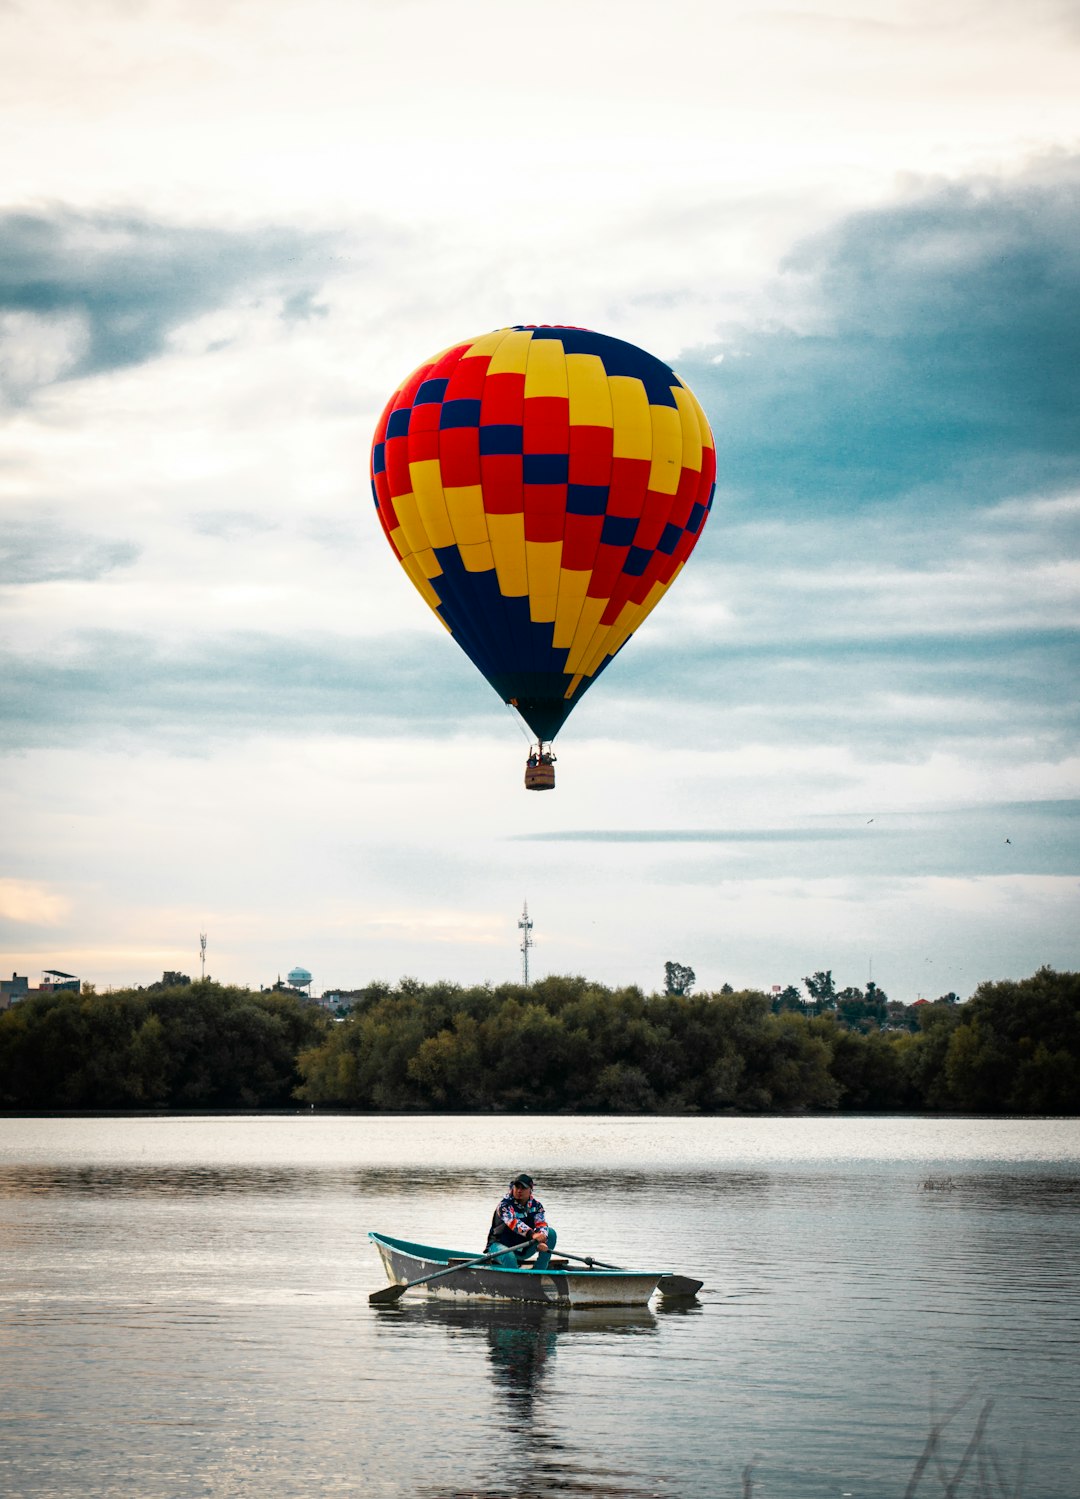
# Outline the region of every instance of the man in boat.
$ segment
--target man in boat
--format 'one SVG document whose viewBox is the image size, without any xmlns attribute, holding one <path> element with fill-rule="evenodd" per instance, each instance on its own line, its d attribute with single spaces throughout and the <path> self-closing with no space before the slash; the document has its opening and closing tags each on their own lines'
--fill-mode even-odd
<svg viewBox="0 0 1080 1499">
<path fill-rule="evenodd" d="M 547 1270 L 556 1241 L 556 1231 L 547 1223 L 543 1205 L 533 1194 L 533 1178 L 522 1172 L 512 1180 L 508 1191 L 495 1209 L 488 1235 L 488 1253 L 502 1245 L 507 1246 L 507 1253 L 498 1257 L 493 1263 L 513 1267 L 536 1256 L 535 1269 Z M 517 1254 L 509 1251 L 521 1245 L 529 1246 Z"/>
</svg>

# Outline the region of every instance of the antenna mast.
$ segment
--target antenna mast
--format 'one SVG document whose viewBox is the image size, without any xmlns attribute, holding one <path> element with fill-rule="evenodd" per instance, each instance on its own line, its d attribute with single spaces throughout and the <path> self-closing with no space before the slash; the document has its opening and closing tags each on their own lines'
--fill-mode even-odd
<svg viewBox="0 0 1080 1499">
<path fill-rule="evenodd" d="M 205 981 L 206 948 L 207 950 L 207 933 L 200 933 L 200 952 L 201 978 Z"/>
<path fill-rule="evenodd" d="M 522 957 L 522 980 L 524 988 L 529 986 L 529 952 L 533 944 L 531 934 L 533 927 L 533 923 L 528 914 L 527 899 L 523 904 L 523 913 L 517 924 L 523 935 L 520 946 Z"/>
</svg>

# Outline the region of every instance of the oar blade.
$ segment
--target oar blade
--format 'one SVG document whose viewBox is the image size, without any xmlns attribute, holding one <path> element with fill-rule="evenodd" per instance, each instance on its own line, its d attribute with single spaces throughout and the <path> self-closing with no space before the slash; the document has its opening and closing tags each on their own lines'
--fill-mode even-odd
<svg viewBox="0 0 1080 1499">
<path fill-rule="evenodd" d="M 369 1294 L 369 1304 L 387 1304 L 397 1302 L 407 1289 L 409 1285 L 396 1283 L 379 1289 Z"/>
<path fill-rule="evenodd" d="M 703 1281 L 679 1275 L 670 1274 L 661 1277 L 658 1283 L 658 1289 L 661 1295 L 666 1298 L 675 1297 L 693 1297 L 703 1288 Z"/>
</svg>

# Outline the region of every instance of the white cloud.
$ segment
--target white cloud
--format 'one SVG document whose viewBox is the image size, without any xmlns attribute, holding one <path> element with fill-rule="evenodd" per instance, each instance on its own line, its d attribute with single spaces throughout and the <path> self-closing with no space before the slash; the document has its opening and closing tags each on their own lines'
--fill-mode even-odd
<svg viewBox="0 0 1080 1499">
<path fill-rule="evenodd" d="M 56 380 L 76 365 L 88 347 L 89 337 L 85 320 L 76 313 L 45 315 L 28 312 L 8 311 L 0 313 L 0 400 L 20 400 L 39 386 Z"/>
<path fill-rule="evenodd" d="M 280 212 L 339 216 L 349 204 L 378 204 L 401 221 L 467 219 L 481 237 L 520 225 L 539 198 L 550 223 L 591 214 L 601 172 L 606 202 L 634 202 L 667 186 L 668 198 L 717 178 L 733 189 L 777 182 L 840 184 L 864 197 L 885 189 L 896 170 L 970 168 L 973 155 L 1002 161 L 1075 128 L 1075 87 L 1069 41 L 1048 12 L 1000 13 L 994 26 L 958 3 L 930 14 L 918 3 L 897 3 L 863 16 L 829 17 L 812 5 L 760 11 L 736 3 L 623 6 L 617 25 L 602 0 L 559 0 L 538 13 L 480 0 L 464 11 L 435 4 L 230 4 L 208 8 L 150 3 L 135 10 L 46 0 L 31 12 L 12 8 L 2 18 L 8 118 L 34 146 L 9 162 L 10 193 L 24 200 L 115 201 L 126 195 L 152 207 L 203 204 L 231 216 Z M 656 66 L 658 46 L 670 65 Z"/>
<path fill-rule="evenodd" d="M 355 912 L 348 918 L 338 917 L 338 924 L 349 924 L 365 935 L 370 935 L 384 942 L 390 938 L 394 944 L 406 944 L 411 948 L 416 944 L 439 943 L 468 948 L 473 946 L 496 947 L 505 942 L 506 913 L 475 913 L 468 911 L 418 909 Z"/>
<path fill-rule="evenodd" d="M 12 878 L 0 879 L 0 918 L 19 926 L 57 926 L 63 921 L 70 908 L 69 902 L 62 894 L 38 883 Z"/>
</svg>

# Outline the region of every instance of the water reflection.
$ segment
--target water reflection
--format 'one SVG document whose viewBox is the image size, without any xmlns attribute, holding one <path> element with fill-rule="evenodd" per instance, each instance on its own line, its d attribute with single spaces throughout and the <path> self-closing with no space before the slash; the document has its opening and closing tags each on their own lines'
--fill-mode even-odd
<svg viewBox="0 0 1080 1499">
<path fill-rule="evenodd" d="M 277 1196 L 317 1190 L 336 1193 L 355 1185 L 356 1172 L 305 1168 L 252 1166 L 220 1167 L 158 1165 L 142 1167 L 50 1166 L 17 1166 L 0 1168 L 0 1196 L 14 1197 L 56 1193 L 131 1196 L 141 1195 L 166 1196 L 245 1194 Z"/>
<path fill-rule="evenodd" d="M 1022 1173 L 971 1173 L 951 1174 L 943 1173 L 927 1176 L 920 1183 L 921 1190 L 931 1202 L 969 1206 L 973 1204 L 994 1209 L 1021 1209 L 1045 1212 L 1075 1212 L 1080 1205 L 1080 1180 L 1075 1176 L 1056 1176 L 1040 1172 Z"/>
<path fill-rule="evenodd" d="M 0 1166 L 0 1196 L 14 1197 L 56 1193 L 213 1195 L 239 1193 L 274 1196 L 317 1193 L 337 1194 L 347 1189 L 366 1194 L 430 1195 L 433 1190 L 477 1190 L 489 1193 L 502 1179 L 491 1171 L 348 1168 L 294 1164 L 205 1165 L 158 1163 L 151 1165 L 57 1165 L 23 1164 Z M 1073 1213 L 1080 1204 L 1080 1177 L 1047 1172 L 1044 1168 L 1005 1172 L 964 1169 L 921 1174 L 910 1183 L 927 1202 L 1004 1209 L 1020 1208 Z M 889 1181 L 883 1175 L 805 1170 L 783 1175 L 738 1167 L 698 1172 L 694 1189 L 711 1197 L 762 1198 L 776 1191 L 781 1179 L 786 1197 L 850 1192 L 861 1187 L 893 1191 L 903 1177 Z M 547 1173 L 545 1189 L 560 1194 L 588 1195 L 615 1187 L 622 1193 L 648 1192 L 651 1197 L 687 1196 L 686 1176 L 679 1171 L 638 1171 L 621 1168 L 603 1172 Z"/>
<path fill-rule="evenodd" d="M 421 1491 L 429 1499 L 537 1499 L 550 1495 L 604 1495 L 611 1499 L 640 1499 L 657 1492 L 657 1479 L 605 1465 L 599 1470 L 593 1453 L 576 1450 L 557 1430 L 564 1424 L 546 1408 L 556 1357 L 602 1347 L 609 1353 L 611 1339 L 657 1335 L 659 1319 L 647 1308 L 555 1308 L 543 1306 L 462 1305 L 431 1300 L 409 1306 L 403 1302 L 378 1312 L 380 1329 L 392 1337 L 421 1337 L 484 1345 L 487 1375 L 496 1398 L 498 1431 L 503 1440 L 497 1443 L 496 1470 L 490 1481 L 467 1489 L 432 1487 Z M 440 1348 L 432 1348 L 433 1360 L 442 1365 L 446 1356 Z"/>
<path fill-rule="evenodd" d="M 504 1182 L 499 1172 L 453 1169 L 340 1168 L 299 1163 L 218 1165 L 157 1163 L 153 1165 L 27 1164 L 0 1166 L 0 1196 L 31 1196 L 43 1193 L 80 1193 L 209 1195 L 222 1193 L 285 1194 L 319 1192 L 336 1194 L 346 1188 L 377 1196 L 393 1191 L 404 1196 L 474 1189 L 488 1193 Z M 616 1183 L 623 1192 L 641 1191 L 686 1196 L 686 1174 L 617 1169 L 603 1172 L 547 1173 L 544 1180 L 548 1191 L 590 1193 Z M 765 1171 L 734 1169 L 699 1173 L 695 1186 L 725 1195 L 758 1194 L 769 1191 L 771 1179 Z"/>
</svg>

